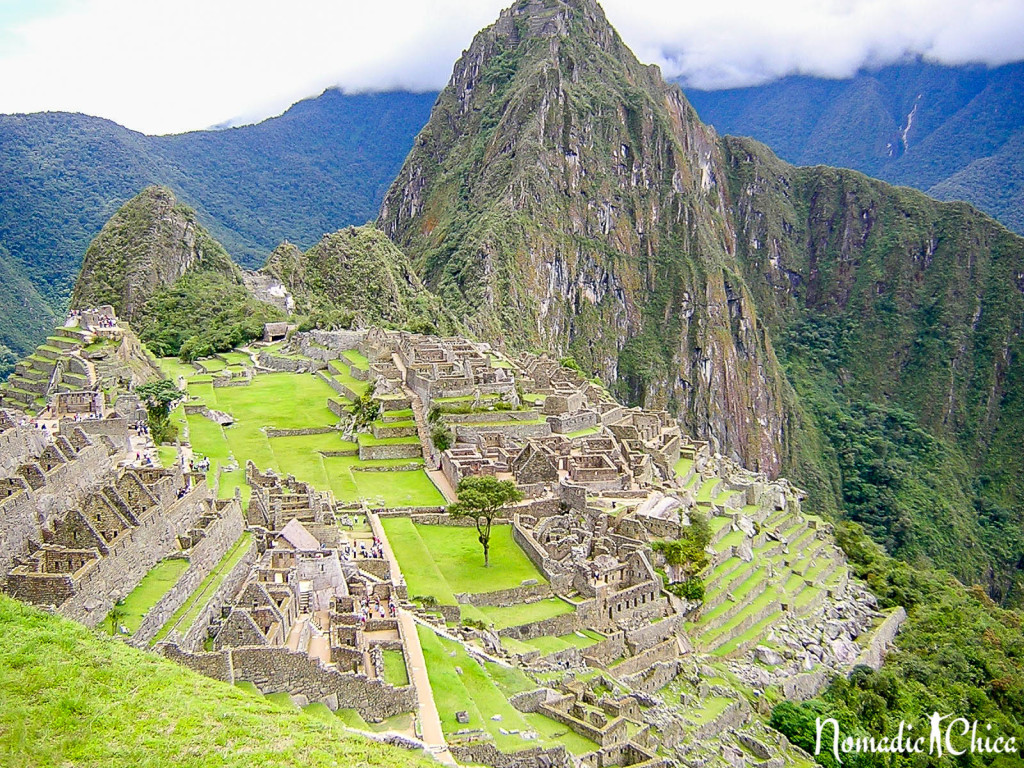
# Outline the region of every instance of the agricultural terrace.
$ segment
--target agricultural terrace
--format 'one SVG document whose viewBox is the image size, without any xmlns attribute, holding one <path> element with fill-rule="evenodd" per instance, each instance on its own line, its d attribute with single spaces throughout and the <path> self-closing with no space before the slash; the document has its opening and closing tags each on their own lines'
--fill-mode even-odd
<svg viewBox="0 0 1024 768">
<path fill-rule="evenodd" d="M 211 375 L 172 358 L 160 361 L 165 373 L 172 378 L 184 377 L 191 403 L 201 403 L 212 409 L 230 414 L 236 421 L 225 428 L 199 413 L 185 414 L 183 405 L 173 413 L 184 440 L 186 435 L 195 459 L 210 459 L 209 484 L 217 486 L 219 498 L 230 498 L 238 487 L 246 503 L 250 494 L 243 472 L 247 461 L 252 460 L 260 470 L 272 469 L 282 475 L 291 474 L 321 490 L 331 490 L 340 502 L 366 501 L 385 506 L 442 506 L 445 500 L 422 469 L 404 469 L 422 463 L 422 459 L 359 460 L 357 444 L 342 440 L 340 431 L 312 435 L 268 437 L 264 428 L 297 429 L 336 427 L 339 421 L 327 404 L 329 399 L 342 399 L 318 376 L 309 374 L 271 373 L 256 375 L 248 386 L 214 387 Z M 204 371 L 227 365 L 223 360 L 199 360 Z M 360 471 L 380 467 L 404 468 L 401 472 Z"/>
</svg>

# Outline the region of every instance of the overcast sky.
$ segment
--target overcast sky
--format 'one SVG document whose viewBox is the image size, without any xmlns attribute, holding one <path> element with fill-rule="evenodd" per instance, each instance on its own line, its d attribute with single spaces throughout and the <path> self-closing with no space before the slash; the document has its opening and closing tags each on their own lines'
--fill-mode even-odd
<svg viewBox="0 0 1024 768">
<path fill-rule="evenodd" d="M 510 0 L 288 0 L 0 0 L 0 112 L 75 111 L 106 117 L 145 133 L 181 132 L 231 121 L 254 121 L 284 111 L 291 103 L 336 85 L 348 91 L 397 89 L 439 90 L 447 80 L 453 63 L 478 29 L 490 23 Z M 863 66 L 881 65 L 911 54 L 946 63 L 982 62 L 992 65 L 1024 60 L 1024 0 L 604 0 L 606 14 L 641 60 L 662 65 L 667 76 L 683 76 L 691 86 L 716 88 L 755 84 L 796 72 L 844 78 Z"/>
</svg>

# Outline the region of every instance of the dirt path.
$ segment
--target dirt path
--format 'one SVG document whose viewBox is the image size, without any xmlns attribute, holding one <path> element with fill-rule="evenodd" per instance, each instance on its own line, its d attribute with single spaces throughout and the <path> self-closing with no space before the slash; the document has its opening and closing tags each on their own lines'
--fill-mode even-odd
<svg viewBox="0 0 1024 768">
<path fill-rule="evenodd" d="M 400 609 L 398 615 L 405 639 L 405 648 L 408 658 L 409 672 L 415 688 L 417 697 L 421 737 L 430 752 L 440 761 L 449 765 L 455 765 L 446 743 L 427 672 L 425 659 L 419 639 L 416 624 L 411 613 L 404 609 Z"/>
</svg>

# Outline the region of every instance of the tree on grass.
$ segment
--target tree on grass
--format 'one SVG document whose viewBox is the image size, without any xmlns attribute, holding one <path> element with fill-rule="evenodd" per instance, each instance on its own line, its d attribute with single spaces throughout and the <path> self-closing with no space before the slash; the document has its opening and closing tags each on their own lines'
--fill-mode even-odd
<svg viewBox="0 0 1024 768">
<path fill-rule="evenodd" d="M 185 395 L 171 380 L 165 379 L 136 387 L 135 391 L 147 410 L 148 423 L 153 441 L 157 444 L 173 439 L 175 430 L 170 420 L 170 412 Z"/>
<path fill-rule="evenodd" d="M 469 517 L 474 519 L 478 533 L 478 539 L 484 550 L 484 566 L 489 568 L 489 547 L 492 523 L 501 508 L 509 504 L 519 501 L 524 497 L 512 481 L 500 481 L 492 476 L 477 476 L 463 478 L 457 487 L 458 501 L 450 505 L 447 511 L 455 518 Z"/>
</svg>

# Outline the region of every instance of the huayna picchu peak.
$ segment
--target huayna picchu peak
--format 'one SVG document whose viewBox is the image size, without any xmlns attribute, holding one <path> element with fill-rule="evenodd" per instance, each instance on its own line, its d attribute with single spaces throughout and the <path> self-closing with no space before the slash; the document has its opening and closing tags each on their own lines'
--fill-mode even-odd
<svg viewBox="0 0 1024 768">
<path fill-rule="evenodd" d="M 459 62 L 382 207 L 379 225 L 407 252 L 428 286 L 469 318 L 470 328 L 516 346 L 537 346 L 572 356 L 628 400 L 671 409 L 693 430 L 709 437 L 720 449 L 772 474 L 781 470 L 787 436 L 786 385 L 759 321 L 736 256 L 722 150 L 714 131 L 701 124 L 677 86 L 665 84 L 657 68 L 641 65 L 611 28 L 597 3 L 518 2 L 478 36 Z"/>
<path fill-rule="evenodd" d="M 709 440 L 720 452 L 770 474 L 787 473 L 809 490 L 815 511 L 846 514 L 863 523 L 896 553 L 940 564 L 967 581 L 986 582 L 1001 598 L 1019 590 L 1024 542 L 1024 465 L 1006 441 L 1020 425 L 1016 403 L 1024 309 L 1024 240 L 964 204 L 944 203 L 846 171 L 792 168 L 754 141 L 721 137 L 702 123 L 677 86 L 664 83 L 657 68 L 639 64 L 594 3 L 519 2 L 478 35 L 459 61 L 383 204 L 378 224 L 409 256 L 427 286 L 465 319 L 466 329 L 512 348 L 541 348 L 571 358 L 628 402 L 671 410 L 689 432 Z M 874 439 L 884 442 L 884 472 L 867 469 Z M 856 439 L 843 429 L 860 423 Z M 966 558 L 959 544 L 972 542 Z"/>
<path fill-rule="evenodd" d="M 87 247 L 68 311 L 0 387 L 0 629 L 17 641 L 0 648 L 0 765 L 187 765 L 480 765 L 499 768 L 942 768 L 948 757 L 890 743 L 950 722 L 943 746 L 963 768 L 1015 767 L 1024 743 L 1024 368 L 1024 240 L 965 203 L 947 203 L 842 168 L 790 166 L 753 139 L 721 135 L 702 121 L 680 88 L 634 56 L 595 0 L 516 0 L 463 51 L 396 177 L 386 190 L 361 161 L 324 157 L 306 166 L 314 181 L 263 175 L 265 157 L 289 157 L 291 143 L 260 141 L 252 184 L 215 207 L 237 213 L 269 187 L 287 198 L 325 178 L 324 195 L 359 187 L 381 205 L 375 222 L 338 221 L 311 198 L 302 216 L 262 217 L 258 242 L 277 244 L 259 268 L 228 228 L 171 173 L 121 204 Z M 373 136 L 347 119 L 324 129 L 314 99 L 287 110 L 269 135 L 257 126 L 203 133 L 210 151 L 242 138 L 326 130 Z M 0 248 L 16 302 L 35 300 Z M 993 744 L 976 750 L 970 723 Z M 338 162 L 352 178 L 335 185 Z"/>
</svg>

